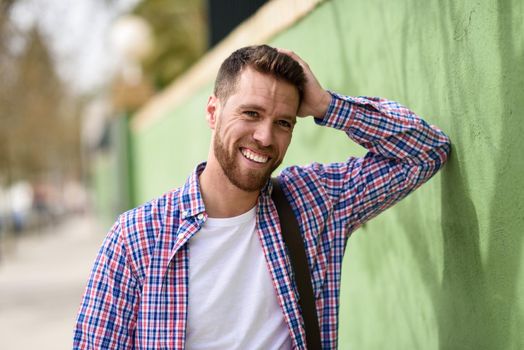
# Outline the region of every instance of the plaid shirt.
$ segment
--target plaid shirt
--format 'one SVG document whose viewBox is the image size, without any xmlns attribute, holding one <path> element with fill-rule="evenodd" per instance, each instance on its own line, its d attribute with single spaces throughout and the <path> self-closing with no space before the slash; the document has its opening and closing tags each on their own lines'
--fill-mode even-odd
<svg viewBox="0 0 524 350">
<path fill-rule="evenodd" d="M 360 225 L 404 197 L 431 177 L 445 161 L 450 150 L 449 139 L 439 130 L 430 126 L 407 109 L 394 102 L 378 98 L 346 97 L 333 93 L 332 101 L 324 120 L 314 120 L 318 123 L 345 131 L 349 137 L 370 151 L 362 158 L 349 158 L 346 162 L 327 164 L 314 163 L 305 167 L 288 167 L 279 175 L 285 194 L 297 216 L 307 253 L 324 349 L 335 349 L 337 345 L 338 311 L 342 261 L 347 239 Z M 96 260 L 83 298 L 76 325 L 74 341 L 74 349 L 183 349 L 185 343 L 188 300 L 189 239 L 200 230 L 207 217 L 198 182 L 198 176 L 205 167 L 204 163 L 199 165 L 183 186 L 139 207 L 121 215 L 107 236 Z M 280 231 L 278 215 L 270 196 L 272 184 L 268 183 L 261 191 L 258 201 L 257 230 L 280 305 L 292 339 L 293 349 L 305 349 L 304 331 L 292 272 Z"/>
</svg>

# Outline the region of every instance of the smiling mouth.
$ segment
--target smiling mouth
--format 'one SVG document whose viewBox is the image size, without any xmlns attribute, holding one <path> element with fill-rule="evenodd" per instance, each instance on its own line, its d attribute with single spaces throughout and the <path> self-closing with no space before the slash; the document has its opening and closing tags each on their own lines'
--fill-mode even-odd
<svg viewBox="0 0 524 350">
<path fill-rule="evenodd" d="M 240 148 L 240 151 L 244 157 L 254 162 L 261 164 L 267 163 L 270 159 L 270 157 L 256 153 L 246 148 Z"/>
</svg>

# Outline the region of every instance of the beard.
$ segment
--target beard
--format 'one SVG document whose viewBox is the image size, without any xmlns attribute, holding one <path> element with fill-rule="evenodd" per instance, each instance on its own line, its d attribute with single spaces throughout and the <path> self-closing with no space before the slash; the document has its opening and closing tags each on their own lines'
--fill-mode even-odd
<svg viewBox="0 0 524 350">
<path fill-rule="evenodd" d="M 269 179 L 273 171 L 280 165 L 281 161 L 278 161 L 272 164 L 266 169 L 248 169 L 242 170 L 236 158 L 238 156 L 235 152 L 240 152 L 240 148 L 239 144 L 235 143 L 230 152 L 221 139 L 219 127 L 217 127 L 213 143 L 214 154 L 224 173 L 231 183 L 240 189 L 247 192 L 253 192 L 261 190 L 265 185 Z M 252 147 L 255 149 L 259 149 L 261 147 Z M 268 161 L 272 162 L 273 158 Z"/>
</svg>

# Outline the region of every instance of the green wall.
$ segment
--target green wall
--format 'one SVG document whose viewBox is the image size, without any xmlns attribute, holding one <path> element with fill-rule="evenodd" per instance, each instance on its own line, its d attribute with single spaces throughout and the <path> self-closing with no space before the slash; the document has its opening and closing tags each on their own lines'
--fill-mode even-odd
<svg viewBox="0 0 524 350">
<path fill-rule="evenodd" d="M 292 49 L 306 59 L 325 87 L 351 95 L 377 95 L 400 101 L 446 131 L 453 141 L 453 153 L 447 166 L 426 185 L 395 207 L 364 226 L 350 238 L 344 265 L 340 335 L 340 349 L 524 349 L 524 236 L 522 230 L 524 223 L 524 136 L 524 5 L 522 1 L 432 1 L 340 0 L 325 2 L 305 18 L 272 40 L 272 44 Z M 210 133 L 205 123 L 204 106 L 211 87 L 211 82 L 182 106 L 169 112 L 161 121 L 134 136 L 135 197 L 141 202 L 181 184 L 197 162 L 206 158 Z M 362 154 L 361 149 L 348 143 L 340 133 L 317 127 L 309 120 L 300 120 L 288 153 L 287 164 L 305 164 L 312 161 L 342 160 L 349 154 Z"/>
<path fill-rule="evenodd" d="M 212 89 L 211 84 L 196 94 L 185 104 L 173 111 L 170 111 L 154 125 L 133 136 L 134 179 L 135 183 L 134 194 L 138 204 L 148 200 L 182 184 L 198 162 L 206 159 L 208 149 L 210 133 L 205 120 L 205 108 L 209 94 Z"/>
</svg>

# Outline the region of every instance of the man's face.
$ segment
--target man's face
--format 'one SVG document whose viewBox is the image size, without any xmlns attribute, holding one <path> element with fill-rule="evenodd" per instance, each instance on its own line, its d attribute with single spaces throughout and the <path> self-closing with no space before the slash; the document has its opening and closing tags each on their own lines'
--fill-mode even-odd
<svg viewBox="0 0 524 350">
<path fill-rule="evenodd" d="M 213 154 L 229 181 L 242 190 L 250 192 L 261 190 L 273 172 L 281 163 L 291 140 L 293 128 L 296 121 L 296 115 L 299 105 L 299 97 L 297 89 L 291 84 L 258 72 L 250 68 L 246 68 L 241 74 L 237 83 L 236 89 L 224 103 L 214 96 L 210 97 L 207 108 L 209 125 L 214 129 L 213 138 Z"/>
</svg>

